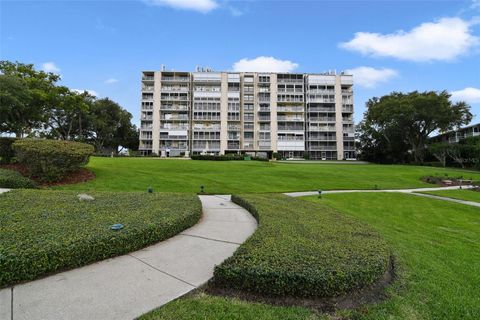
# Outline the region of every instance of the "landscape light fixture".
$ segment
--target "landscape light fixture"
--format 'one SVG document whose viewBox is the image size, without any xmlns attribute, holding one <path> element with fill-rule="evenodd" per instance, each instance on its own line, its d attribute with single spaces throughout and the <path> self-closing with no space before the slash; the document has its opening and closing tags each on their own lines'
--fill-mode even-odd
<svg viewBox="0 0 480 320">
<path fill-rule="evenodd" d="M 318 198 L 322 198 L 322 190 L 318 190 Z"/>
</svg>

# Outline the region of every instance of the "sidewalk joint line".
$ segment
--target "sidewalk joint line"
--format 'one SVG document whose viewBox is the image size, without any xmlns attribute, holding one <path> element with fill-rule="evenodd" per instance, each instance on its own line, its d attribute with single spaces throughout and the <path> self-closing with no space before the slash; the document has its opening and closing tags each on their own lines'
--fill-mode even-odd
<svg viewBox="0 0 480 320">
<path fill-rule="evenodd" d="M 162 273 L 171 277 L 184 283 L 195 288 L 197 288 L 198 287 L 186 281 L 171 274 L 159 269 L 152 265 L 146 262 L 141 259 L 134 256 L 130 254 L 127 255 L 137 260 L 154 269 Z"/>
<path fill-rule="evenodd" d="M 13 304 L 13 296 L 14 286 L 12 286 L 11 289 L 11 320 L 15 319 L 14 318 L 13 313 L 14 302 Z"/>
<path fill-rule="evenodd" d="M 226 243 L 230 244 L 241 245 L 241 243 L 234 242 L 225 240 L 215 239 L 202 236 L 194 235 L 183 233 L 180 234 L 180 235 L 192 237 L 199 238 L 203 239 L 208 240 L 219 242 Z"/>
</svg>

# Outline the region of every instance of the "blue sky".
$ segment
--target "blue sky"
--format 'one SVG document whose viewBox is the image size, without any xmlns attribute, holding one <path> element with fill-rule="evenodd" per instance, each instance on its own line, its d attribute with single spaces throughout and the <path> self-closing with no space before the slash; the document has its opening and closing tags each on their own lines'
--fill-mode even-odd
<svg viewBox="0 0 480 320">
<path fill-rule="evenodd" d="M 34 64 L 39 68 L 59 73 L 62 77 L 62 83 L 74 89 L 95 91 L 100 97 L 109 97 L 118 102 L 132 113 L 137 123 L 139 117 L 140 75 L 141 70 L 159 70 L 162 63 L 169 69 L 193 71 L 196 65 L 211 67 L 216 70 L 256 70 L 313 72 L 350 70 L 355 76 L 355 93 L 356 122 L 362 118 L 365 101 L 374 96 L 380 96 L 395 91 L 428 90 L 447 90 L 454 94 L 454 98 L 466 100 L 471 104 L 476 123 L 480 121 L 480 1 L 386 1 L 287 1 L 167 0 L 107 1 L 0 1 L 0 58 Z"/>
</svg>

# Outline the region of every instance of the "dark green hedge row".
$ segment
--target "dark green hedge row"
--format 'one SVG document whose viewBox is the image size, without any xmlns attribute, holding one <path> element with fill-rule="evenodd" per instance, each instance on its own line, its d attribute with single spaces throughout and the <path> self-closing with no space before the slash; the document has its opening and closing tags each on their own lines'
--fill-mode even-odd
<svg viewBox="0 0 480 320">
<path fill-rule="evenodd" d="M 19 173 L 15 171 L 10 170 L 0 169 L 0 188 L 36 188 L 36 183 L 28 178 L 24 177 Z"/>
<path fill-rule="evenodd" d="M 193 160 L 203 160 L 222 161 L 241 160 L 245 160 L 246 156 L 247 157 L 251 160 L 260 161 L 264 161 L 268 162 L 270 160 L 266 158 L 254 157 L 250 157 L 246 155 L 240 154 L 227 154 L 225 155 L 192 155 L 191 158 Z"/>
<path fill-rule="evenodd" d="M 70 172 L 78 169 L 83 165 L 87 164 L 94 151 L 94 147 L 90 145 L 82 143 L 69 141 L 57 140 L 31 139 L 22 139 L 16 141 L 13 145 L 18 161 L 26 166 L 29 170 L 31 175 L 43 181 L 56 181 L 61 180 L 64 176 Z"/>
<path fill-rule="evenodd" d="M 96 199 L 92 201 L 79 201 L 76 192 L 47 190 L 15 190 L 0 195 L 0 287 L 7 286 L 26 280 L 31 280 L 46 274 L 80 266 L 96 261 L 127 253 L 166 239 L 175 235 L 198 222 L 201 215 L 201 203 L 196 195 L 165 193 L 111 192 L 98 192 L 89 194 Z M 118 223 L 123 224 L 124 228 L 117 231 L 110 230 L 110 226 Z"/>
<path fill-rule="evenodd" d="M 10 164 L 15 155 L 12 145 L 16 140 L 16 138 L 4 137 L 0 137 L 0 164 Z"/>
<path fill-rule="evenodd" d="M 219 287 L 232 288 L 269 296 L 315 297 L 334 297 L 372 284 L 386 272 L 390 258 L 390 251 L 385 241 L 375 232 L 363 223 L 339 213 L 323 205 L 277 194 L 248 194 L 250 195 L 232 196 L 232 201 L 247 209 L 260 222 L 257 230 L 232 256 L 215 268 L 213 284 Z"/>
<path fill-rule="evenodd" d="M 244 160 L 244 155 L 234 154 L 229 154 L 225 155 L 191 155 L 191 159 L 194 160 L 206 160 L 221 161 L 240 160 Z"/>
</svg>

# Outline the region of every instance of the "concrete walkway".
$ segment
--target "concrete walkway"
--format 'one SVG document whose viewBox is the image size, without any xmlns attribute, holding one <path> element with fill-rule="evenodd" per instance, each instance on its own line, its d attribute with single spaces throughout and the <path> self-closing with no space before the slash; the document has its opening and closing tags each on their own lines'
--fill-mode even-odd
<svg viewBox="0 0 480 320">
<path fill-rule="evenodd" d="M 420 193 L 421 192 L 435 191 L 442 190 L 455 190 L 462 189 L 458 186 L 453 186 L 449 187 L 439 187 L 427 188 L 405 189 L 374 190 L 336 190 L 322 191 L 322 195 L 326 194 L 349 193 L 370 193 L 387 192 L 391 192 L 406 193 L 418 196 L 426 197 L 434 199 L 447 201 L 478 207 L 480 207 L 480 203 L 476 202 L 469 201 L 451 198 L 433 195 Z M 284 193 L 285 195 L 293 197 L 300 197 L 305 196 L 318 195 L 318 191 L 307 191 L 305 192 L 300 192 Z M 468 189 L 474 187 L 470 185 L 462 186 L 463 189 Z"/>
<path fill-rule="evenodd" d="M 333 190 L 322 191 L 322 195 L 325 194 L 348 193 L 355 193 L 360 192 L 364 193 L 377 192 L 399 192 L 403 193 L 424 192 L 428 191 L 449 190 L 456 190 L 461 188 L 458 186 L 452 186 L 450 187 L 440 187 L 424 188 L 402 189 L 388 189 L 372 190 L 368 189 L 364 190 Z M 293 197 L 297 197 L 314 195 L 318 195 L 318 191 L 306 191 L 304 192 L 298 192 L 284 193 L 285 195 Z M 472 186 L 463 186 L 464 189 L 472 188 Z"/>
<path fill-rule="evenodd" d="M 413 195 L 430 198 L 440 200 L 448 201 L 462 204 L 471 206 L 480 207 L 480 203 L 471 201 L 457 199 L 439 196 L 429 194 L 425 194 L 413 192 L 411 194 Z"/>
<path fill-rule="evenodd" d="M 228 257 L 255 231 L 257 224 L 255 219 L 244 209 L 231 202 L 229 196 L 200 196 L 203 207 L 203 217 L 198 224 L 176 236 L 167 240 L 135 252 L 50 276 L 42 279 L 0 290 L 0 320 L 41 319 L 103 319 L 133 319 L 178 297 L 194 289 L 208 281 L 213 275 L 214 266 L 219 264 Z"/>
</svg>

